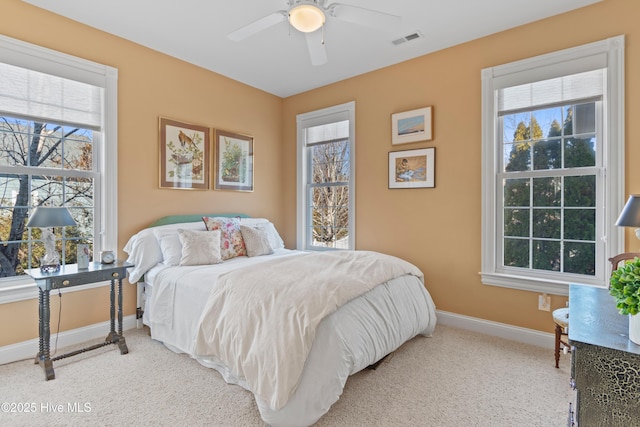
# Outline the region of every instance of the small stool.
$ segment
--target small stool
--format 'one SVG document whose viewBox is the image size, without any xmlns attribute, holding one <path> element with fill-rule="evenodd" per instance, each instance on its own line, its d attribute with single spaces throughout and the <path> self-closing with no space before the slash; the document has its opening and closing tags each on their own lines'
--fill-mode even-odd
<svg viewBox="0 0 640 427">
<path fill-rule="evenodd" d="M 569 312 L 569 307 L 554 310 L 552 314 L 555 325 L 555 367 L 559 368 L 560 349 L 562 344 L 564 346 L 564 350 L 565 354 L 570 347 L 567 341 L 562 339 L 563 336 L 568 336 Z"/>
</svg>

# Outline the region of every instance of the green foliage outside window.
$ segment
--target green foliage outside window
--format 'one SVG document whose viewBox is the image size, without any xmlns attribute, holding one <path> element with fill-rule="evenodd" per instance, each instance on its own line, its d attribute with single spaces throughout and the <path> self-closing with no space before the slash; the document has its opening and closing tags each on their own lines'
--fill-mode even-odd
<svg viewBox="0 0 640 427">
<path fill-rule="evenodd" d="M 596 175 L 580 173 L 580 168 L 595 166 L 595 129 L 594 120 L 582 120 L 581 127 L 582 134 L 574 133 L 574 110 L 586 118 L 593 117 L 594 103 L 557 107 L 558 112 L 562 111 L 563 123 L 553 118 L 546 136 L 536 117 L 560 117 L 560 113 L 554 113 L 549 110 L 515 114 L 504 118 L 505 122 L 519 120 L 513 131 L 513 139 L 505 141 L 505 171 L 507 177 L 504 181 L 504 266 L 590 275 L 595 275 L 596 205 Z M 521 178 L 517 172 L 530 172 L 549 171 L 545 176 L 532 174 Z M 569 170 L 573 172 L 569 174 L 554 174 L 552 170 Z"/>
</svg>

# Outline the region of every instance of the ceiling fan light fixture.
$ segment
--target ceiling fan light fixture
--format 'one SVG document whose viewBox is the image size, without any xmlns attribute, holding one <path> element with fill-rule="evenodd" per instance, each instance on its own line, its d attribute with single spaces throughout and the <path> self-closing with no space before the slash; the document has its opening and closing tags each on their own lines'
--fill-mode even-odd
<svg viewBox="0 0 640 427">
<path fill-rule="evenodd" d="M 308 33 L 318 30 L 325 22 L 325 13 L 317 6 L 311 3 L 302 3 L 292 8 L 289 12 L 289 20 L 292 26 L 301 32 Z"/>
</svg>

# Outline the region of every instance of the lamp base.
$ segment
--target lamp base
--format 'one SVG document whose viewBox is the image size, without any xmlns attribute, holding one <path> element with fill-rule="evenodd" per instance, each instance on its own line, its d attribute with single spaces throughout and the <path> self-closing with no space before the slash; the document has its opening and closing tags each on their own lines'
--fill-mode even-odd
<svg viewBox="0 0 640 427">
<path fill-rule="evenodd" d="M 45 254 L 40 260 L 40 268 L 42 273 L 52 273 L 60 271 L 60 256 L 56 250 L 56 243 L 54 235 L 51 228 L 41 228 L 42 235 L 41 237 L 45 247 Z"/>
</svg>

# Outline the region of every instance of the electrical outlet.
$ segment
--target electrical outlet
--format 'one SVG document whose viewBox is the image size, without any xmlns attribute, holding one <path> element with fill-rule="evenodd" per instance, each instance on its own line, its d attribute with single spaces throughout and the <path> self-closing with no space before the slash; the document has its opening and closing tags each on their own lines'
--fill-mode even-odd
<svg viewBox="0 0 640 427">
<path fill-rule="evenodd" d="M 542 311 L 550 311 L 551 301 L 551 297 L 545 294 L 541 294 L 538 298 L 538 309 Z"/>
</svg>

